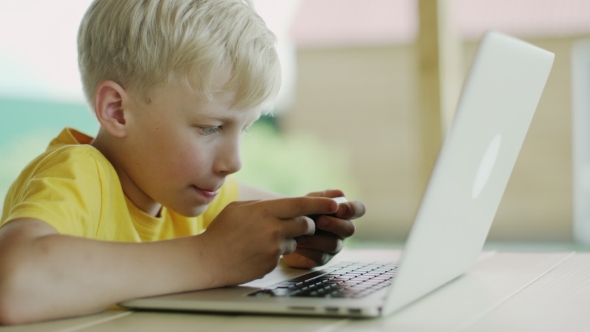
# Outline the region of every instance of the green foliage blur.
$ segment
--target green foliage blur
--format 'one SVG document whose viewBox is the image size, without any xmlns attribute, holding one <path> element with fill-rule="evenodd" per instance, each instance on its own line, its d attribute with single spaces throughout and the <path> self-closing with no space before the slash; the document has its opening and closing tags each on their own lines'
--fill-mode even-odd
<svg viewBox="0 0 590 332">
<path fill-rule="evenodd" d="M 321 141 L 320 138 L 307 135 L 288 135 L 281 133 L 268 121 L 263 118 L 252 126 L 249 133 L 244 136 L 242 147 L 243 168 L 236 175 L 237 179 L 247 184 L 289 196 L 297 196 L 316 191 L 322 191 L 326 189 L 342 189 L 348 197 L 354 196 L 358 190 L 350 171 L 349 156 L 345 146 L 333 146 Z"/>
</svg>

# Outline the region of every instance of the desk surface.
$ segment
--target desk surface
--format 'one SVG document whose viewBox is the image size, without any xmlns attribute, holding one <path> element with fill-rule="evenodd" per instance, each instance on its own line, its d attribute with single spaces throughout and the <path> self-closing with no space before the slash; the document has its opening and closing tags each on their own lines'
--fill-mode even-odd
<svg viewBox="0 0 590 332">
<path fill-rule="evenodd" d="M 144 312 L 110 310 L 90 316 L 26 325 L 0 328 L 3 332 L 22 331 L 161 331 L 225 330 L 256 331 L 315 331 L 319 332 L 342 331 L 497 331 L 590 331 L 590 253 L 567 252 L 537 253 L 509 252 L 483 252 L 473 270 L 392 316 L 376 319 L 354 319 L 214 314 Z M 346 253 L 347 258 L 366 253 L 355 249 Z M 398 255 L 397 251 L 388 254 Z"/>
</svg>

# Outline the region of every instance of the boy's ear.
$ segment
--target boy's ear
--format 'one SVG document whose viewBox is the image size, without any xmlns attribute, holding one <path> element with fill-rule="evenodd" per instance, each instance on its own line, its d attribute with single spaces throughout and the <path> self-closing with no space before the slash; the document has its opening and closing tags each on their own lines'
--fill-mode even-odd
<svg viewBox="0 0 590 332">
<path fill-rule="evenodd" d="M 129 96 L 123 87 L 114 81 L 107 80 L 100 83 L 96 90 L 94 106 L 96 115 L 103 128 L 116 137 L 125 137 L 127 133 L 127 117 L 129 113 L 127 109 L 129 101 Z"/>
</svg>

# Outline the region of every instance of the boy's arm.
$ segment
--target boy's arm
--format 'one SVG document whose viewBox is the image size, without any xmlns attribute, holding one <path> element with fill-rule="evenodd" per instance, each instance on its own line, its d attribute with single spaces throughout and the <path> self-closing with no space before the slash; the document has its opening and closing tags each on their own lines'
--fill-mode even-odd
<svg viewBox="0 0 590 332">
<path fill-rule="evenodd" d="M 206 252 L 196 237 L 149 243 L 124 243 L 106 242 L 61 235 L 45 222 L 33 219 L 20 219 L 11 222 L 0 229 L 0 314 L 0 324 L 15 324 L 94 313 L 122 300 L 159 294 L 221 286 L 215 271 L 207 260 Z"/>
<path fill-rule="evenodd" d="M 314 223 L 305 215 L 334 213 L 338 208 L 336 202 L 323 198 L 299 197 L 260 202 L 234 202 L 224 209 L 203 234 L 164 241 L 144 243 L 123 243 L 99 241 L 57 234 L 55 230 L 43 221 L 32 219 L 19 219 L 10 222 L 0 229 L 0 324 L 17 324 L 43 320 L 76 316 L 97 312 L 115 303 L 133 298 L 244 283 L 263 276 L 275 267 L 281 255 L 295 251 L 294 237 L 314 233 Z"/>
</svg>

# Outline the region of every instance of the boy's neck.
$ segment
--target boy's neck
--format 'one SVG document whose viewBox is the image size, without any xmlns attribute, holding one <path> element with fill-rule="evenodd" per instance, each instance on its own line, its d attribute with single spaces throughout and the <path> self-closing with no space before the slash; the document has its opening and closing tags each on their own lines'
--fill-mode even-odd
<svg viewBox="0 0 590 332">
<path fill-rule="evenodd" d="M 116 147 L 122 145 L 115 141 L 116 139 L 101 129 L 95 139 L 90 144 L 104 155 L 107 160 L 112 164 L 118 176 L 124 193 L 139 209 L 148 214 L 155 217 L 159 216 L 162 206 L 161 204 L 155 201 L 148 196 L 138 187 L 130 176 L 124 169 L 120 160 L 119 156 L 124 155 L 124 151 L 120 151 Z"/>
</svg>

